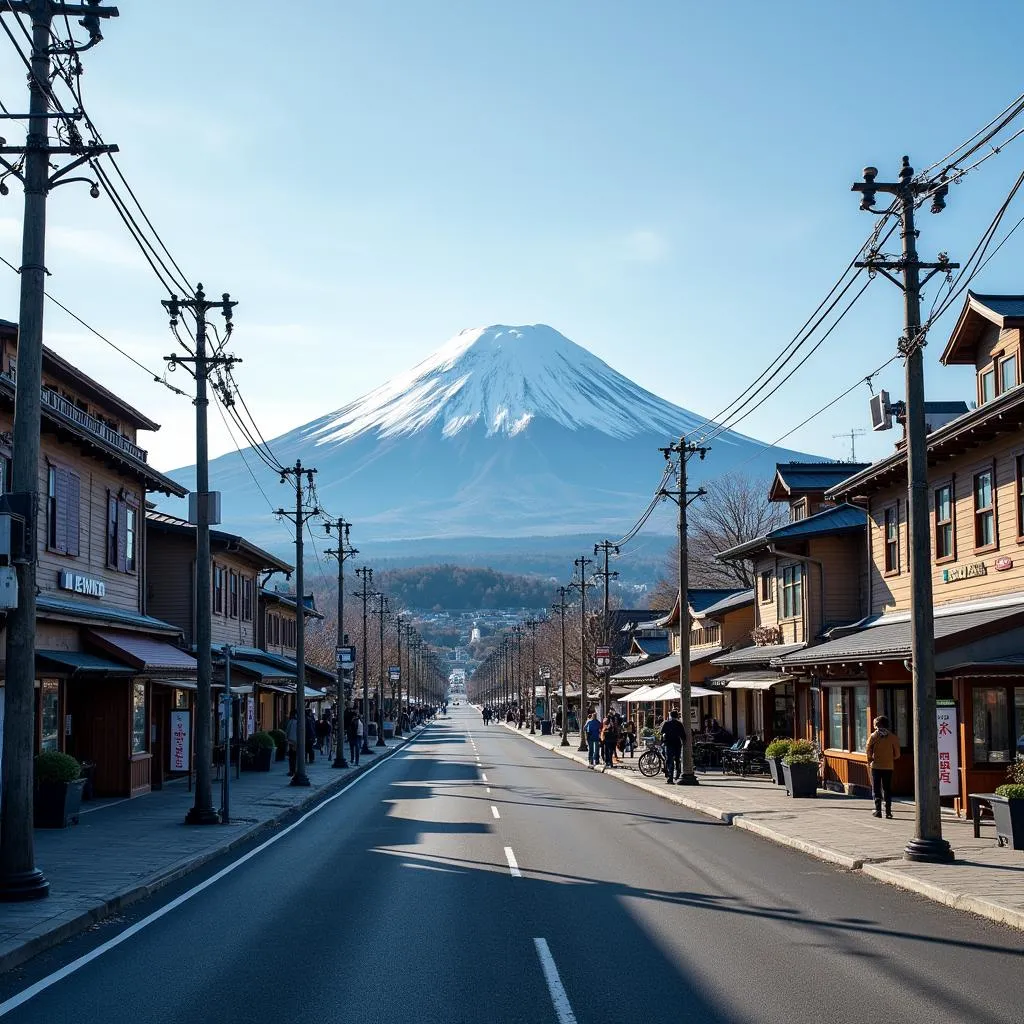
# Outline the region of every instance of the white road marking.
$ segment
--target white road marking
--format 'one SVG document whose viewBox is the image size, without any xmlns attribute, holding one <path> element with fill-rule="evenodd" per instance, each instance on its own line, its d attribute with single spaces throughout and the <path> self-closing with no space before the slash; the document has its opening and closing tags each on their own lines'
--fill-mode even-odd
<svg viewBox="0 0 1024 1024">
<path fill-rule="evenodd" d="M 494 819 L 500 819 L 500 814 L 496 806 L 491 805 L 491 809 Z"/>
<path fill-rule="evenodd" d="M 511 876 L 514 877 L 521 877 L 521 873 L 513 851 L 511 847 L 505 847 L 504 850 L 509 867 Z"/>
<path fill-rule="evenodd" d="M 481 773 L 481 775 L 482 781 L 486 783 L 488 781 L 487 778 L 486 773 Z"/>
<path fill-rule="evenodd" d="M 488 787 L 486 787 L 486 793 L 489 795 L 491 793 L 491 789 L 488 785 Z"/>
<path fill-rule="evenodd" d="M 7 1015 L 57 983 L 70 976 L 204 891 L 282 839 L 350 790 L 391 758 L 389 757 L 377 762 L 337 792 L 303 814 L 294 822 L 204 881 L 183 893 L 167 904 L 124 930 L 116 936 L 1 1003 L 0 1008 L 0 1018 Z"/>
<path fill-rule="evenodd" d="M 577 1024 L 577 1019 L 572 1009 L 547 942 L 544 938 L 534 938 L 534 942 L 559 1024 Z"/>
</svg>

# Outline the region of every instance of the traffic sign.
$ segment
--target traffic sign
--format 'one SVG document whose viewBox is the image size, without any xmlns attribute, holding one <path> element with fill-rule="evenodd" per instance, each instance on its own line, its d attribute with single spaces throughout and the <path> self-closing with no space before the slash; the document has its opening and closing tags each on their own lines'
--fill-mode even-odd
<svg viewBox="0 0 1024 1024">
<path fill-rule="evenodd" d="M 390 682 L 399 682 L 401 675 L 401 671 L 399 666 L 389 666 L 388 674 Z"/>
<path fill-rule="evenodd" d="M 340 646 L 336 650 L 336 663 L 339 671 L 344 668 L 353 668 L 356 664 L 356 649 L 354 645 Z"/>
</svg>

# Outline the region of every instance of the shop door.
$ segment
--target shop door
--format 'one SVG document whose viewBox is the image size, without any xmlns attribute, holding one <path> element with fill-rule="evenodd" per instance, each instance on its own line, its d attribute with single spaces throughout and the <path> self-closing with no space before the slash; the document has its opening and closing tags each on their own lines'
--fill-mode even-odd
<svg viewBox="0 0 1024 1024">
<path fill-rule="evenodd" d="M 162 789 L 163 782 L 168 770 L 169 751 L 167 742 L 170 722 L 171 692 L 166 687 L 155 685 L 151 689 L 150 714 L 150 734 L 152 758 L 151 771 L 151 788 L 155 790 Z"/>
</svg>

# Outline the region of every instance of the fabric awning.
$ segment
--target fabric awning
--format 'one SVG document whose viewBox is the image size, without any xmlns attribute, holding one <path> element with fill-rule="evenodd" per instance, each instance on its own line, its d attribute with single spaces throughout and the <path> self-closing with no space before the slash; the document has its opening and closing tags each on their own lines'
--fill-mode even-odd
<svg viewBox="0 0 1024 1024">
<path fill-rule="evenodd" d="M 177 673 L 197 674 L 197 663 L 194 657 L 165 641 L 155 639 L 145 634 L 130 634 L 93 630 L 88 632 L 88 638 L 107 653 L 125 662 L 140 672 Z"/>
<path fill-rule="evenodd" d="M 197 691 L 197 681 L 193 679 L 154 678 L 150 681 L 154 684 L 166 686 L 174 688 L 193 691 Z"/>
<path fill-rule="evenodd" d="M 716 677 L 721 681 L 725 681 L 726 688 L 730 689 L 767 690 L 780 683 L 791 681 L 788 677 L 780 673 L 748 672 L 746 673 L 732 673 L 726 676 Z"/>
<path fill-rule="evenodd" d="M 645 682 L 661 679 L 666 672 L 674 672 L 678 679 L 679 665 L 679 655 L 675 654 L 670 656 L 646 661 L 640 664 L 612 675 L 611 681 L 623 684 Z"/>
<path fill-rule="evenodd" d="M 648 701 L 664 701 L 679 700 L 681 696 L 680 684 L 675 683 L 669 683 L 660 687 L 652 688 L 652 692 L 642 699 Z M 691 685 L 691 699 L 716 695 L 716 691 L 696 685 Z"/>
<path fill-rule="evenodd" d="M 232 671 L 239 670 L 245 674 L 253 676 L 259 681 L 270 680 L 287 680 L 294 681 L 294 672 L 290 672 L 285 669 L 246 659 L 232 659 L 231 665 Z"/>
<path fill-rule="evenodd" d="M 131 666 L 92 653 L 41 649 L 35 651 L 37 667 L 42 671 L 55 671 L 59 673 L 104 674 L 124 676 L 133 676 L 136 670 Z"/>
<path fill-rule="evenodd" d="M 644 685 L 621 698 L 622 702 L 628 703 L 645 701 L 650 699 L 649 694 L 660 688 L 649 685 Z"/>
</svg>

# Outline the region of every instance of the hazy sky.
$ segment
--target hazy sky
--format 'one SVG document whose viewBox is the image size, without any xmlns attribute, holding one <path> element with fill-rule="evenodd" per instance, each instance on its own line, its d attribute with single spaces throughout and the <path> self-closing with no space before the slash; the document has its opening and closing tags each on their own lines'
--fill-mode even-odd
<svg viewBox="0 0 1024 1024">
<path fill-rule="evenodd" d="M 548 322 L 653 392 L 703 414 L 712 414 L 742 390 L 809 315 L 872 227 L 848 189 L 867 162 L 894 176 L 903 152 L 925 167 L 967 138 L 1024 90 L 1019 68 L 1024 4 L 991 0 L 981 9 L 933 0 L 856 8 L 828 0 L 621 0 L 470 0 L 145 2 L 120 0 L 121 17 L 105 25 L 106 42 L 85 55 L 85 103 L 178 262 L 192 279 L 237 298 L 235 350 L 244 360 L 236 377 L 268 438 L 345 403 L 414 363 L 463 327 Z M 74 185 L 55 190 L 50 205 L 49 290 L 82 316 L 154 368 L 174 348 L 159 301 L 165 296 L 107 202 Z M 843 325 L 790 384 L 739 428 L 764 440 L 773 439 L 885 359 L 899 336 L 903 308 L 898 290 L 879 278 Z M 192 461 L 193 409 L 48 306 L 48 343 L 165 425 L 145 443 L 161 469 Z M 952 188 L 946 214 L 921 220 L 921 253 L 966 258 L 1024 161 L 1024 138 Z M 831 435 L 868 424 L 866 387 L 788 440 L 787 445 L 834 457 L 848 456 L 849 444 Z M 1021 230 L 974 285 L 979 290 L 1024 292 Z M 949 323 L 937 329 L 927 355 L 930 398 L 974 397 L 969 375 L 936 364 Z M 25 77 L 6 38 L 0 36 L 0 99 L 13 111 L 26 109 Z M 0 204 L 0 255 L 19 263 L 22 196 L 15 188 Z M 0 318 L 17 319 L 17 277 L 0 265 Z M 896 438 L 891 433 L 858 439 L 858 455 L 881 456 Z M 895 363 L 879 383 L 901 396 L 901 369 Z M 213 453 L 232 446 L 214 413 Z M 7 139 L 21 139 L 20 128 L 6 121 Z"/>
</svg>

